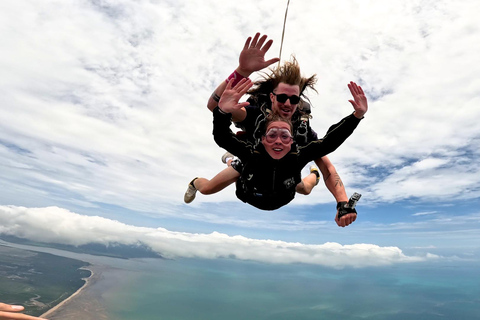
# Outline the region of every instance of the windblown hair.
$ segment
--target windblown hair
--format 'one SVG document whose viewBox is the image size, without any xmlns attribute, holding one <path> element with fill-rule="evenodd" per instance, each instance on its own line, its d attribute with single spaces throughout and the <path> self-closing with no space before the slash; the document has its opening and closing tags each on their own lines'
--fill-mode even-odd
<svg viewBox="0 0 480 320">
<path fill-rule="evenodd" d="M 316 92 L 315 85 L 317 80 L 315 74 L 308 78 L 302 77 L 299 64 L 294 56 L 292 56 L 292 61 L 288 61 L 279 67 L 270 70 L 269 74 L 264 73 L 262 76 L 263 79 L 255 82 L 253 87 L 248 92 L 249 95 L 255 96 L 268 94 L 274 90 L 280 83 L 285 83 L 289 85 L 298 85 L 300 89 L 300 96 L 308 100 L 308 99 L 304 94 L 305 89 L 310 88 Z"/>
</svg>

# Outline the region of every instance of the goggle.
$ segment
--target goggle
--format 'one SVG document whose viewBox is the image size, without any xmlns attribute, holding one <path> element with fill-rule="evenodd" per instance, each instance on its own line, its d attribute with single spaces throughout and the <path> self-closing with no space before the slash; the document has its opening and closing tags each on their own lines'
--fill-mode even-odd
<svg viewBox="0 0 480 320">
<path fill-rule="evenodd" d="M 287 129 L 285 129 L 271 128 L 265 135 L 266 141 L 269 143 L 273 143 L 278 139 L 276 138 L 280 137 L 282 143 L 286 144 L 290 143 L 293 139 L 293 138 L 290 133 Z"/>
<path fill-rule="evenodd" d="M 288 100 L 290 100 L 290 103 L 293 104 L 298 104 L 300 101 L 300 97 L 296 95 L 289 96 L 286 94 L 277 94 L 273 92 L 272 93 L 276 98 L 279 103 L 284 103 Z"/>
</svg>

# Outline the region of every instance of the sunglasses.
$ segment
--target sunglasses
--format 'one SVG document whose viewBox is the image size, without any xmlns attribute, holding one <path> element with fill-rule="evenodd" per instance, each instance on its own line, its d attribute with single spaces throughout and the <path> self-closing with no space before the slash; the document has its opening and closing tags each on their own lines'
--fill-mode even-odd
<svg viewBox="0 0 480 320">
<path fill-rule="evenodd" d="M 265 135 L 266 141 L 269 143 L 274 143 L 277 139 L 279 136 L 282 143 L 286 144 L 290 143 L 293 139 L 293 138 L 290 133 L 287 129 L 285 129 L 271 128 Z"/>
<path fill-rule="evenodd" d="M 296 95 L 289 96 L 286 94 L 277 94 L 273 92 L 272 93 L 276 98 L 279 103 L 284 103 L 288 100 L 290 100 L 290 103 L 293 104 L 298 104 L 300 101 L 300 97 Z"/>
</svg>

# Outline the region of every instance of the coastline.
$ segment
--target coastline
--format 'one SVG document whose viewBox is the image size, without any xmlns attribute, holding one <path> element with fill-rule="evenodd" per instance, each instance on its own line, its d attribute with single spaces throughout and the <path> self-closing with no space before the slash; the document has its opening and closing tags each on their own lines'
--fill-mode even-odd
<svg viewBox="0 0 480 320">
<path fill-rule="evenodd" d="M 89 263 L 89 266 L 79 267 L 90 271 L 90 276 L 81 278 L 86 282 L 82 286 L 69 296 L 58 297 L 59 303 L 44 312 L 39 316 L 51 320 L 111 320 L 107 312 L 105 297 L 111 293 L 116 291 L 116 287 L 131 277 L 128 265 L 132 262 L 126 258 L 126 260 L 107 257 L 75 253 L 53 248 L 41 247 L 12 243 L 0 240 L 0 247 L 4 246 L 16 249 L 49 254 L 55 256 L 67 258 Z M 128 273 L 128 278 L 124 275 Z"/>
<path fill-rule="evenodd" d="M 89 277 L 81 279 L 85 281 L 82 287 L 81 287 L 71 295 L 41 315 L 40 317 L 51 320 L 60 319 L 66 320 L 67 319 L 78 319 L 79 312 L 81 313 L 88 312 L 88 309 L 84 307 L 85 303 L 83 299 L 88 301 L 87 305 L 91 305 L 95 299 L 87 294 L 96 283 L 100 280 L 104 271 L 110 267 L 99 265 L 92 265 L 82 267 L 79 269 L 88 270 L 92 273 Z M 107 319 L 107 318 L 101 316 L 102 310 L 99 310 L 99 305 L 95 308 L 96 315 L 90 319 Z M 89 319 L 88 317 L 82 317 L 82 319 Z"/>
</svg>

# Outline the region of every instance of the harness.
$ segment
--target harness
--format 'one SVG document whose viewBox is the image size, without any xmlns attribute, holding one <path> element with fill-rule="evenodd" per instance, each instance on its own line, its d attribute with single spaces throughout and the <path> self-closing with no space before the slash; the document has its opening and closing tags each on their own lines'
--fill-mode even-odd
<svg viewBox="0 0 480 320">
<path fill-rule="evenodd" d="M 294 129 L 293 135 L 295 142 L 299 145 L 304 145 L 308 143 L 309 125 L 309 120 L 311 117 L 311 105 L 306 100 L 302 98 L 299 107 L 291 119 Z M 261 142 L 261 139 L 265 131 L 265 125 L 267 116 L 272 112 L 271 107 L 271 103 L 268 94 L 258 93 L 250 96 L 247 100 L 250 104 L 259 106 L 261 112 L 255 120 L 254 126 L 255 128 L 252 135 L 254 140 L 252 142 L 255 147 Z M 240 136 L 245 133 L 241 131 L 236 134 Z"/>
</svg>

